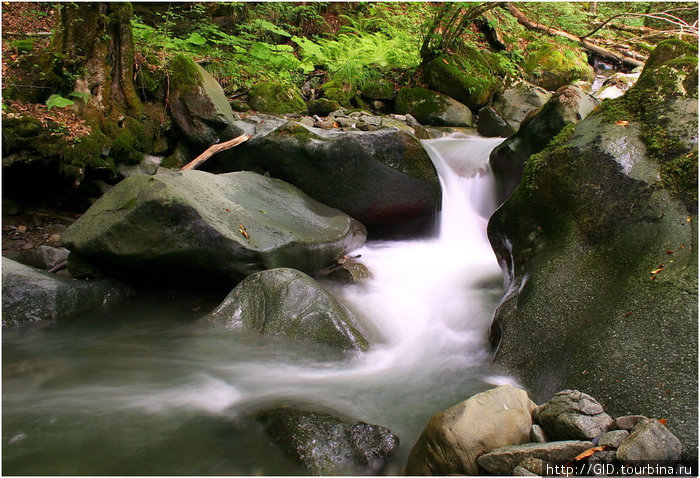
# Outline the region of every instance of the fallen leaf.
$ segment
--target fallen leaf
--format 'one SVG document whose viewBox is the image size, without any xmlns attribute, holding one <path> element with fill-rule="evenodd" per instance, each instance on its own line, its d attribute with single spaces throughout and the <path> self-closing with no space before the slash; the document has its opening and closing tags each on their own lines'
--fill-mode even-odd
<svg viewBox="0 0 700 478">
<path fill-rule="evenodd" d="M 667 250 L 666 253 L 668 254 L 672 254 L 675 252 L 672 250 Z"/>
<path fill-rule="evenodd" d="M 663 266 L 662 268 L 659 268 L 651 271 L 650 273 L 653 274 L 657 274 L 663 270 Z"/>
<path fill-rule="evenodd" d="M 659 422 L 663 425 L 665 426 L 667 423 L 667 419 L 658 419 L 658 423 Z"/>
<path fill-rule="evenodd" d="M 260 213 L 264 214 L 268 213 L 267 212 L 263 210 L 259 210 Z"/>
<path fill-rule="evenodd" d="M 572 462 L 579 461 L 590 456 L 591 456 L 597 452 L 606 450 L 609 447 L 605 446 L 597 446 L 588 449 L 576 456 L 570 463 Z"/>
<path fill-rule="evenodd" d="M 615 122 L 616 125 L 625 126 L 629 124 L 629 121 L 624 120 L 620 120 Z"/>
<path fill-rule="evenodd" d="M 226 212 L 231 212 L 231 210 L 229 209 L 225 209 Z"/>
<path fill-rule="evenodd" d="M 691 222 L 692 219 L 689 215 L 686 219 L 687 222 Z"/>
<path fill-rule="evenodd" d="M 442 61 L 446 64 L 449 64 L 449 62 L 445 59 L 443 57 Z"/>
</svg>

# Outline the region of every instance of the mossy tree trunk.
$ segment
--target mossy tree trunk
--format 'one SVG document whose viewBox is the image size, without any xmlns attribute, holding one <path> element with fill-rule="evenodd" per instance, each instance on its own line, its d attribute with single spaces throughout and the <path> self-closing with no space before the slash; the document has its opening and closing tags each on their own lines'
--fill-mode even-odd
<svg viewBox="0 0 700 478">
<path fill-rule="evenodd" d="M 73 90 L 91 95 L 87 103 L 107 117 L 113 119 L 126 115 L 139 116 L 143 108 L 134 87 L 133 78 L 134 44 L 130 21 L 132 14 L 131 4 L 123 2 L 101 3 L 65 3 L 61 5 L 57 29 L 53 39 L 52 48 L 57 61 L 55 66 L 69 83 L 73 81 Z"/>
</svg>

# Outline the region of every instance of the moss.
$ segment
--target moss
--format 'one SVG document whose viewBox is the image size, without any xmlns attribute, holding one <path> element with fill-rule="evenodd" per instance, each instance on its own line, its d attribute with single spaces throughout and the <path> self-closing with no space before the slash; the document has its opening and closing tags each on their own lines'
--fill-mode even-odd
<svg viewBox="0 0 700 478">
<path fill-rule="evenodd" d="M 326 98 L 319 98 L 321 99 L 313 100 L 307 104 L 309 114 L 321 116 L 326 116 L 330 113 L 340 108 L 340 105 L 337 101 Z"/>
<path fill-rule="evenodd" d="M 21 40 L 17 40 L 10 42 L 10 46 L 14 49 L 20 54 L 27 53 L 33 50 L 35 41 L 31 39 L 23 39 Z"/>
<path fill-rule="evenodd" d="M 522 194 L 529 196 L 533 195 L 538 189 L 538 179 L 542 170 L 548 167 L 549 163 L 555 162 L 559 159 L 565 160 L 570 156 L 567 144 L 573 137 L 576 124 L 570 124 L 565 127 L 551 140 L 546 149 L 538 153 L 531 155 L 526 161 L 520 186 L 518 188 Z"/>
<path fill-rule="evenodd" d="M 688 43 L 678 39 L 670 39 L 659 43 L 651 54 L 645 64 L 644 71 L 652 70 L 669 61 L 677 58 L 686 56 L 695 58 L 697 63 L 697 58 L 698 50 L 697 45 Z"/>
<path fill-rule="evenodd" d="M 380 79 L 381 80 L 363 86 L 362 90 L 362 95 L 367 98 L 381 100 L 391 100 L 395 98 L 396 94 L 394 90 L 394 84 L 388 80 Z"/>
<path fill-rule="evenodd" d="M 332 79 L 325 83 L 321 88 L 324 98 L 338 103 L 343 106 L 348 107 L 352 106 L 351 101 L 356 92 L 354 87 L 337 79 Z"/>
<path fill-rule="evenodd" d="M 697 214 L 698 210 L 698 152 L 695 150 L 684 155 L 669 161 L 662 165 L 660 169 L 661 177 L 661 184 L 682 201 L 690 213 Z"/>
<path fill-rule="evenodd" d="M 172 59 L 169 65 L 170 80 L 174 88 L 185 93 L 191 92 L 200 85 L 202 81 L 202 77 L 195 62 L 190 58 L 183 55 L 178 55 Z"/>
<path fill-rule="evenodd" d="M 592 81 L 593 77 L 593 70 L 587 63 L 585 56 L 581 53 L 567 48 L 549 43 L 536 43 L 525 52 L 525 59 L 522 65 L 523 69 L 533 83 L 552 91 L 557 89 L 576 80 Z"/>
<path fill-rule="evenodd" d="M 297 123 L 288 123 L 280 128 L 274 133 L 281 136 L 286 137 L 292 137 L 298 140 L 301 144 L 305 144 L 309 143 L 312 139 L 318 139 L 318 136 L 313 133 L 308 129 L 301 125 Z"/>
<path fill-rule="evenodd" d="M 437 115 L 443 112 L 449 105 L 449 100 L 445 96 L 421 87 L 414 88 L 404 88 L 400 90 L 396 100 L 396 111 L 401 114 L 410 114 L 423 124 L 429 124 L 431 120 Z"/>
<path fill-rule="evenodd" d="M 114 139 L 111 147 L 110 156 L 118 163 L 130 165 L 138 164 L 142 161 L 144 156 L 143 153 L 137 150 L 137 140 L 133 134 L 129 131 L 124 131 Z"/>
<path fill-rule="evenodd" d="M 255 85 L 249 92 L 250 98 L 249 103 L 253 109 L 266 113 L 279 114 L 292 113 L 306 111 L 307 107 L 299 92 L 295 89 L 283 84 L 274 82 L 263 82 Z"/>
</svg>

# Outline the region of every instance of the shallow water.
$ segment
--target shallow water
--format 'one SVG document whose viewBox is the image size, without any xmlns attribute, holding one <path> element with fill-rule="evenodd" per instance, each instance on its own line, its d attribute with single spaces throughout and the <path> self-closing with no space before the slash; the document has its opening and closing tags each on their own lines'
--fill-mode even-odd
<svg viewBox="0 0 700 478">
<path fill-rule="evenodd" d="M 325 284 L 358 318 L 375 344 L 364 354 L 348 354 L 251 335 L 233 334 L 223 327 L 198 321 L 220 298 L 196 302 L 194 298 L 145 297 L 112 314 L 86 317 L 70 323 L 3 332 L 3 474 L 152 474 L 297 475 L 306 473 L 278 451 L 250 414 L 281 403 L 303 403 L 332 410 L 341 415 L 389 427 L 401 440 L 401 447 L 384 473 L 398 474 L 416 438 L 432 415 L 496 383 L 510 382 L 493 368 L 486 337 L 491 314 L 502 293 L 502 275 L 486 238 L 486 220 L 495 207 L 486 160 L 499 141 L 460 134 L 424 142 L 441 176 L 443 203 L 439 237 L 426 240 L 374 242 L 356 251 L 374 276 L 363 285 Z"/>
</svg>

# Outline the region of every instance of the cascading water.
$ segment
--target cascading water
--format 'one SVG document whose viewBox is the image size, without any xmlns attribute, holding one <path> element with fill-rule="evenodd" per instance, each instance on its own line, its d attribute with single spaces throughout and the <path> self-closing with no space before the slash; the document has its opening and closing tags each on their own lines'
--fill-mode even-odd
<svg viewBox="0 0 700 478">
<path fill-rule="evenodd" d="M 325 284 L 359 319 L 375 343 L 368 353 L 344 356 L 274 340 L 232 338 L 230 332 L 216 326 L 188 320 L 173 321 L 174 307 L 154 303 L 135 318 L 3 332 L 3 472 L 10 474 L 300 474 L 247 417 L 250 411 L 283 401 L 306 403 L 329 408 L 349 417 L 387 426 L 403 441 L 390 473 L 398 473 L 419 433 L 432 415 L 508 377 L 499 377 L 491 366 L 485 331 L 501 291 L 501 273 L 485 234 L 487 219 L 495 208 L 487 162 L 490 151 L 502 140 L 455 134 L 447 137 L 423 142 L 440 175 L 443 200 L 438 237 L 424 240 L 373 242 L 354 252 L 372 273 L 372 278 L 362 285 L 343 286 Z"/>
</svg>

